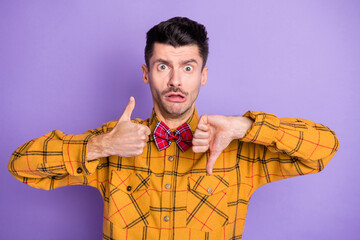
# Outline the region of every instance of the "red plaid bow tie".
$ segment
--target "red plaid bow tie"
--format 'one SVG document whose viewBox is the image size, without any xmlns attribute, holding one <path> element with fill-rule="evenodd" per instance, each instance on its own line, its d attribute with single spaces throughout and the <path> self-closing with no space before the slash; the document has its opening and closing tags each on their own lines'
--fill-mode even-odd
<svg viewBox="0 0 360 240">
<path fill-rule="evenodd" d="M 157 147 L 159 151 L 163 150 L 170 146 L 172 140 L 175 140 L 178 146 L 181 150 L 183 152 L 184 152 L 191 147 L 192 143 L 192 132 L 190 126 L 186 123 L 185 123 L 179 127 L 173 132 L 172 132 L 164 122 L 160 121 L 159 121 L 156 126 L 153 135 L 154 140 Z"/>
</svg>

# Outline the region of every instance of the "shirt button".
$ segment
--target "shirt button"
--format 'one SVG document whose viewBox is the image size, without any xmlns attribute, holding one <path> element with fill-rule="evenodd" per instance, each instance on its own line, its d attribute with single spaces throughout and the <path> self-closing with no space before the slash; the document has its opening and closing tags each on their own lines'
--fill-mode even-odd
<svg viewBox="0 0 360 240">
<path fill-rule="evenodd" d="M 169 160 L 170 162 L 174 160 L 174 157 L 173 156 L 169 156 L 168 158 L 168 162 Z"/>
<path fill-rule="evenodd" d="M 169 216 L 165 216 L 164 219 L 165 222 L 168 222 L 170 220 Z"/>
<path fill-rule="evenodd" d="M 208 188 L 207 191 L 209 194 L 213 193 L 213 189 L 212 188 Z"/>
<path fill-rule="evenodd" d="M 132 187 L 131 186 L 127 186 L 127 191 L 131 191 L 132 189 Z"/>
<path fill-rule="evenodd" d="M 78 167 L 80 168 L 77 168 L 77 172 L 78 174 L 82 173 L 83 169 L 82 171 L 82 168 Z"/>
<path fill-rule="evenodd" d="M 165 184 L 165 188 L 168 189 L 170 189 L 171 185 L 169 184 Z"/>
</svg>

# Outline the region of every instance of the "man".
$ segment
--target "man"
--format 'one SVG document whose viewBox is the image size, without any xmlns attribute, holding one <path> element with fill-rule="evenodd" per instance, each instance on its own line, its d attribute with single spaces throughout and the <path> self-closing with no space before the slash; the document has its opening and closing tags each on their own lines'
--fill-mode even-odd
<svg viewBox="0 0 360 240">
<path fill-rule="evenodd" d="M 326 126 L 303 119 L 279 118 L 272 114 L 249 111 L 242 116 L 230 117 L 215 115 L 204 115 L 199 118 L 195 106 L 195 102 L 201 86 L 206 85 L 207 75 L 208 38 L 205 27 L 189 19 L 176 17 L 154 26 L 147 34 L 145 53 L 146 65 L 142 66 L 144 84 L 149 84 L 153 99 L 154 107 L 150 118 L 145 120 L 137 119 L 131 121 L 131 114 L 135 106 L 135 100 L 132 96 L 119 120 L 106 123 L 101 127 L 79 135 L 67 135 L 60 131 L 53 131 L 39 138 L 28 142 L 19 147 L 13 154 L 9 164 L 9 171 L 20 181 L 34 187 L 50 190 L 58 187 L 77 184 L 89 185 L 98 188 L 104 200 L 104 208 L 103 239 L 241 239 L 249 200 L 256 189 L 267 183 L 287 178 L 321 171 L 339 149 L 339 142 L 334 132 Z"/>
</svg>

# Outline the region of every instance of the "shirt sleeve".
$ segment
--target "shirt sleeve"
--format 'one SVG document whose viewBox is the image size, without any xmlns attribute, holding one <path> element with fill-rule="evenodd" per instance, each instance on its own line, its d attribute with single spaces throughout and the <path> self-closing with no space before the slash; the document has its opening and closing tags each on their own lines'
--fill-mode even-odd
<svg viewBox="0 0 360 240">
<path fill-rule="evenodd" d="M 258 187 L 267 183 L 287 178 L 319 172 L 325 167 L 335 154 L 339 147 L 339 141 L 334 131 L 322 124 L 299 118 L 279 118 L 273 114 L 252 111 L 248 111 L 242 116 L 252 118 L 255 122 L 239 142 L 243 145 L 244 149 L 243 153 L 246 153 L 247 157 L 242 156 L 249 171 L 247 174 L 252 186 L 257 185 Z"/>
<path fill-rule="evenodd" d="M 48 190 L 63 186 L 81 184 L 86 185 L 90 185 L 95 187 L 99 186 L 99 182 L 105 181 L 104 164 L 100 163 L 106 161 L 106 158 L 89 161 L 86 160 L 87 154 L 87 145 L 90 138 L 103 133 L 107 131 L 108 124 L 104 124 L 102 127 L 88 131 L 83 134 L 75 135 L 67 135 L 59 130 L 55 130 L 41 137 L 25 143 L 16 149 L 12 155 L 8 167 L 11 174 L 20 181 L 33 187 Z"/>
</svg>

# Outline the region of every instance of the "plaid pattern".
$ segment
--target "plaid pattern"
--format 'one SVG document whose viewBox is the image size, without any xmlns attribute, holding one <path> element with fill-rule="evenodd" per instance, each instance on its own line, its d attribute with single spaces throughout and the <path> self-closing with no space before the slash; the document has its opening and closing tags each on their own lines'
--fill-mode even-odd
<svg viewBox="0 0 360 240">
<path fill-rule="evenodd" d="M 34 187 L 49 190 L 63 186 L 79 184 L 96 187 L 103 197 L 104 205 L 103 239 L 165 239 L 178 240 L 191 239 L 230 240 L 241 239 L 250 198 L 256 189 L 265 184 L 292 177 L 320 172 L 339 149 L 339 142 L 334 132 L 324 125 L 299 118 L 279 118 L 272 114 L 249 111 L 243 115 L 253 119 L 254 123 L 242 139 L 232 141 L 217 159 L 211 176 L 207 175 L 206 166 L 209 153 L 195 153 L 190 149 L 182 153 L 174 141 L 163 151 L 158 151 L 152 135 L 143 153 L 139 156 L 126 158 L 112 156 L 91 161 L 86 161 L 88 140 L 93 136 L 111 131 L 117 121 L 106 123 L 101 127 L 79 135 L 67 135 L 60 131 L 53 131 L 41 137 L 25 143 L 14 152 L 8 166 L 9 170 L 17 180 Z M 159 121 L 154 111 L 151 117 L 145 120 L 136 119 L 135 122 L 149 126 L 153 132 Z M 187 122 L 191 129 L 195 129 L 199 120 L 196 110 Z"/>
<path fill-rule="evenodd" d="M 169 128 L 164 122 L 160 121 L 156 124 L 156 126 L 153 135 L 154 140 L 157 147 L 159 151 L 163 150 L 169 147 L 173 139 L 175 141 L 182 152 L 184 152 L 189 149 L 192 145 L 192 132 L 190 127 L 188 123 L 185 123 L 179 127 L 173 132 L 169 129 Z"/>
</svg>

